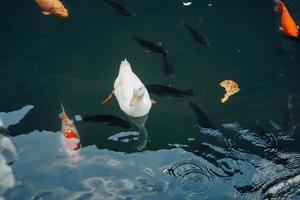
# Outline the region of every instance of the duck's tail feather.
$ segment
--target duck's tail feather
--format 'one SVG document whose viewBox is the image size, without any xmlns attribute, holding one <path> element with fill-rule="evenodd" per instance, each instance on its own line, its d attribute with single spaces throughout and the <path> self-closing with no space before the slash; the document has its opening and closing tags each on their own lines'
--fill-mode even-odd
<svg viewBox="0 0 300 200">
<path fill-rule="evenodd" d="M 121 63 L 119 71 L 119 73 L 124 72 L 131 72 L 132 71 L 131 68 L 130 64 L 127 60 L 126 57 Z"/>
</svg>

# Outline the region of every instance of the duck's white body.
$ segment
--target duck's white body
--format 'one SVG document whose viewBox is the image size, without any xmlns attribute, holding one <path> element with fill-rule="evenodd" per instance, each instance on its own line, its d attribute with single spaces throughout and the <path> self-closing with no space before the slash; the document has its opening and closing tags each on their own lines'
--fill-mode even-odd
<svg viewBox="0 0 300 200">
<path fill-rule="evenodd" d="M 123 112 L 132 117 L 139 117 L 144 116 L 149 113 L 150 110 L 152 105 L 149 95 L 148 90 L 147 92 L 146 88 L 144 93 L 135 104 L 134 106 L 130 105 L 130 102 L 133 96 L 133 93 L 134 89 L 137 89 L 145 85 L 143 85 L 143 84 L 137 76 L 132 72 L 131 67 L 128 61 L 125 59 L 126 60 L 122 61 L 120 67 L 118 76 L 115 81 L 114 84 L 114 93 L 116 97 L 120 107 Z"/>
</svg>

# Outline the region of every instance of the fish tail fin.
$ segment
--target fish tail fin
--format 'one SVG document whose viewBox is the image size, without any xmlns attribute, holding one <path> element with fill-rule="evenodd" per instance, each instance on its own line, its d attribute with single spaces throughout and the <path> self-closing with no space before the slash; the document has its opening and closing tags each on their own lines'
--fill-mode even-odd
<svg viewBox="0 0 300 200">
<path fill-rule="evenodd" d="M 187 96 L 193 96 L 194 94 L 193 89 L 189 89 L 185 91 L 184 91 Z"/>
<path fill-rule="evenodd" d="M 60 118 L 63 119 L 64 119 L 66 115 L 65 110 L 62 103 L 60 103 L 62 111 L 59 115 Z"/>
<path fill-rule="evenodd" d="M 62 111 L 62 113 L 65 113 L 65 110 L 62 103 L 60 103 Z"/>
<path fill-rule="evenodd" d="M 275 0 L 276 5 L 274 9 L 276 12 L 282 13 L 283 10 L 285 6 L 281 0 Z"/>
</svg>

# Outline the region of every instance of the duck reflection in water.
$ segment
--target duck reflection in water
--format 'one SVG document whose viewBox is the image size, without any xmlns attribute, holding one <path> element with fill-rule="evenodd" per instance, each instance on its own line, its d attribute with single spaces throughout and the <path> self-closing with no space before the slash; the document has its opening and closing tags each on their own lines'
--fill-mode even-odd
<svg viewBox="0 0 300 200">
<path fill-rule="evenodd" d="M 156 103 L 155 101 L 150 99 L 149 93 L 144 85 L 134 72 L 133 72 L 129 63 L 125 58 L 121 63 L 119 70 L 119 74 L 114 83 L 114 89 L 110 95 L 101 103 L 104 104 L 110 101 L 113 97 L 115 95 L 118 102 L 120 108 L 128 117 L 130 121 L 138 127 L 140 134 L 138 141 L 138 144 L 136 148 L 139 151 L 143 150 L 146 147 L 148 135 L 145 126 L 148 116 L 148 114 L 152 106 L 152 103 Z"/>
<path fill-rule="evenodd" d="M 138 150 L 139 151 L 141 151 L 145 149 L 147 145 L 148 139 L 148 133 L 145 127 L 145 124 L 148 118 L 148 113 L 147 115 L 140 117 L 135 117 L 127 116 L 130 121 L 135 125 L 136 125 L 139 130 L 139 136 L 137 141 L 135 145 L 134 144 L 134 148 Z"/>
</svg>

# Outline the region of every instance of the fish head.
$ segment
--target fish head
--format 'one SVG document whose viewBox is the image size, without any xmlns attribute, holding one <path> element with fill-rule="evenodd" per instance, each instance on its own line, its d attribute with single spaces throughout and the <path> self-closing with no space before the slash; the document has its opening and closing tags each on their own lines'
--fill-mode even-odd
<svg viewBox="0 0 300 200">
<path fill-rule="evenodd" d="M 143 85 L 139 87 L 134 89 L 133 92 L 133 94 L 130 101 L 130 106 L 134 106 L 138 101 L 144 94 L 146 90 L 145 86 Z"/>
<path fill-rule="evenodd" d="M 60 8 L 55 8 L 54 7 L 53 12 L 56 16 L 63 17 L 68 17 L 68 10 L 67 9 L 63 7 L 58 7 Z"/>
<path fill-rule="evenodd" d="M 298 29 L 293 29 L 289 31 L 288 34 L 293 37 L 297 38 L 298 36 Z"/>
<path fill-rule="evenodd" d="M 297 38 L 299 33 L 298 26 L 294 23 L 292 23 L 283 27 L 283 31 L 289 36 L 292 37 Z"/>
</svg>

